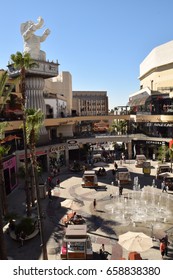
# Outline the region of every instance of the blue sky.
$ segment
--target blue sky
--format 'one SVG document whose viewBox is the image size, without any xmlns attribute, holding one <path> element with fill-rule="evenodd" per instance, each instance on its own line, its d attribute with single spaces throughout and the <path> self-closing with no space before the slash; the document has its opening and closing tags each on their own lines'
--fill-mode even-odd
<svg viewBox="0 0 173 280">
<path fill-rule="evenodd" d="M 1 32 L 0 55 L 0 68 L 6 69 L 11 54 L 17 51 L 23 51 L 23 41 L 20 31 L 20 24 L 28 20 L 36 21 L 38 16 L 42 16 L 45 22 L 45 27 L 50 29 L 51 33 L 45 42 L 42 43 L 41 49 L 45 51 L 49 60 L 58 60 L 60 64 L 59 71 L 69 71 L 72 75 L 72 83 L 73 90 L 103 90 L 107 91 L 109 99 L 109 110 L 119 105 L 127 105 L 129 95 L 135 92 L 139 89 L 139 68 L 140 64 L 153 48 L 169 41 L 173 39 L 173 0 L 147 0 L 143 1 L 137 0 L 53 0 L 46 1 L 40 0 L 30 0 L 28 1 L 16 0 L 10 5 L 9 1 L 3 1 L 1 4 L 1 13 L 0 20 Z"/>
</svg>

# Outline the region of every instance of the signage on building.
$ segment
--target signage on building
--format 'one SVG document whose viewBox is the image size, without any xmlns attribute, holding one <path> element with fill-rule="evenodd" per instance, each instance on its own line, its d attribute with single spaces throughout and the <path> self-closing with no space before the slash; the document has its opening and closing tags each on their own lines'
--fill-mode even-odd
<svg viewBox="0 0 173 280">
<path fill-rule="evenodd" d="M 151 126 L 164 127 L 173 127 L 173 123 L 146 123 L 146 126 Z"/>
<path fill-rule="evenodd" d="M 52 153 L 65 150 L 66 148 L 66 146 L 64 145 L 60 145 L 58 146 L 54 146 L 49 149 L 49 152 Z"/>
<path fill-rule="evenodd" d="M 79 149 L 79 145 L 77 140 L 69 140 L 67 141 L 68 147 L 68 149 L 71 150 Z"/>
<path fill-rule="evenodd" d="M 13 157 L 12 158 L 8 160 L 3 162 L 3 167 L 4 171 L 5 169 L 9 169 L 15 166 L 16 164 L 16 159 L 17 158 Z"/>
<path fill-rule="evenodd" d="M 162 141 L 152 141 L 152 140 L 148 140 L 146 141 L 146 144 L 156 144 L 156 145 L 162 145 L 163 143 Z M 165 142 L 164 143 L 165 143 Z"/>
<path fill-rule="evenodd" d="M 164 141 L 159 141 L 155 140 L 157 141 L 153 140 L 134 140 L 133 139 L 134 143 L 138 143 L 139 146 L 140 144 L 143 145 L 148 144 L 163 145 L 164 144 L 165 146 L 166 142 Z"/>
</svg>

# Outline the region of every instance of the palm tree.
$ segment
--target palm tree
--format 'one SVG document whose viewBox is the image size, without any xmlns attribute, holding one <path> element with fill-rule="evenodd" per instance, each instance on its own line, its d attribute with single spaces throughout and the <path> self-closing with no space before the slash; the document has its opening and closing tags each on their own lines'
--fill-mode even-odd
<svg viewBox="0 0 173 280">
<path fill-rule="evenodd" d="M 3 214 L 4 215 L 6 215 L 8 212 L 7 198 L 6 194 L 5 183 L 4 177 L 3 162 L 3 157 L 9 152 L 10 148 L 9 146 L 5 145 L 6 143 L 4 135 L 5 133 L 5 129 L 8 125 L 8 123 L 7 122 L 3 122 L 1 123 L 0 124 L 0 197 L 0 207 Z"/>
<path fill-rule="evenodd" d="M 116 131 L 117 131 L 118 134 L 125 134 L 127 130 L 127 121 L 123 120 L 120 120 L 116 122 L 115 121 L 113 122 L 111 128 L 110 127 L 111 131 L 111 132 Z"/>
<path fill-rule="evenodd" d="M 5 216 L 8 212 L 8 209 L 6 193 L 4 178 L 3 166 L 2 162 L 3 158 L 6 154 L 8 154 L 10 147 L 9 147 L 6 145 L 5 144 L 11 140 L 6 139 L 9 137 L 5 137 L 5 130 L 8 125 L 8 123 L 6 122 L 1 122 L 0 125 L 0 172 L 1 176 L 0 181 L 1 193 L 2 207 L 2 211 Z M 8 99 L 9 101 L 12 95 L 11 94 L 17 79 L 14 79 L 12 84 L 7 84 L 8 78 L 9 80 L 8 72 L 3 70 L 1 73 L 0 78 L 0 116 L 2 112 L 3 112 L 5 104 L 6 104 Z"/>
<path fill-rule="evenodd" d="M 7 259 L 7 253 L 6 248 L 3 231 L 3 215 L 6 215 L 8 210 L 7 203 L 7 199 L 6 194 L 4 177 L 3 164 L 3 158 L 6 153 L 8 153 L 9 148 L 6 147 L 2 145 L 3 141 L 5 128 L 7 125 L 7 123 L 3 122 L 4 123 L 0 123 L 0 258 L 1 260 L 6 259 Z"/>
<path fill-rule="evenodd" d="M 7 251 L 4 237 L 3 230 L 3 221 L 1 207 L 0 208 L 0 260 L 7 260 Z"/>
<path fill-rule="evenodd" d="M 31 214 L 30 192 L 28 178 L 29 178 L 28 173 L 28 163 L 27 148 L 26 129 L 26 107 L 25 109 L 26 103 L 26 71 L 31 68 L 36 64 L 31 58 L 29 53 L 22 54 L 21 52 L 16 52 L 16 54 L 13 54 L 11 55 L 11 59 L 14 65 L 14 68 L 19 71 L 20 79 L 20 89 L 22 96 L 23 117 L 23 135 L 24 141 L 25 161 L 25 188 L 26 194 L 27 216 L 30 216 Z"/>
<path fill-rule="evenodd" d="M 159 161 L 160 160 L 163 164 L 166 160 L 166 158 L 169 154 L 169 148 L 167 146 L 163 145 L 161 145 L 158 149 L 158 157 L 157 155 Z"/>
<path fill-rule="evenodd" d="M 2 161 L 5 154 L 8 154 L 9 148 L 1 144 L 4 143 L 5 133 L 5 129 L 7 126 L 8 125 L 7 122 L 1 122 L 0 125 L 0 185 L 1 201 L 0 205 L 2 213 L 5 215 L 7 214 L 8 210 L 7 204 L 7 200 L 5 186 L 4 176 L 3 167 L 3 163 Z M 6 84 L 8 79 L 8 75 L 7 71 L 3 71 L 0 76 L 0 114 L 1 114 L 8 98 L 9 97 L 14 86 L 14 85 L 9 86 L 11 87 L 6 87 Z"/>
<path fill-rule="evenodd" d="M 2 260 L 6 260 L 7 258 L 7 253 L 6 248 L 3 231 L 3 214 L 4 216 L 7 212 L 7 203 L 5 187 L 4 175 L 3 168 L 3 161 L 2 161 L 5 154 L 8 153 L 8 147 L 6 147 L 2 144 L 5 137 L 5 129 L 7 125 L 7 123 L 5 122 L 1 122 L 0 125 L 0 249 L 0 259 Z M 5 93 L 5 87 L 8 77 L 7 72 L 5 71 L 1 73 L 0 80 L 0 101 L 1 99 L 0 108 L 0 113 L 1 113 L 8 97 L 11 91 L 10 90 Z"/>
<path fill-rule="evenodd" d="M 40 200 L 39 188 L 38 175 L 38 167 L 36 153 L 36 143 L 39 137 L 40 131 L 40 129 L 43 124 L 44 119 L 44 115 L 39 108 L 38 110 L 33 109 L 29 109 L 25 112 L 27 113 L 26 122 L 26 128 L 27 142 L 30 150 L 31 158 L 31 165 L 33 169 L 34 178 L 36 191 L 37 207 L 38 214 L 38 218 L 40 233 L 41 245 L 42 247 L 43 259 L 46 260 L 48 259 L 46 245 L 44 235 L 44 228 L 42 212 Z"/>
</svg>

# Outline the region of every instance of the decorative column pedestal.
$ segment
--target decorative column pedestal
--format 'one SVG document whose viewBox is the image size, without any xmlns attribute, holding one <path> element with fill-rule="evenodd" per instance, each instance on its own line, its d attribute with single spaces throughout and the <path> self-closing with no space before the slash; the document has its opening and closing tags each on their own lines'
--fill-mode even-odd
<svg viewBox="0 0 173 280">
<path fill-rule="evenodd" d="M 41 77 L 37 77 L 27 77 L 26 80 L 26 108 L 32 108 L 37 110 L 40 109 L 43 113 L 45 117 L 46 114 L 46 107 L 45 102 L 43 96 L 43 91 L 45 82 L 43 78 Z M 42 127 L 40 131 L 40 135 L 47 134 L 47 131 L 45 127 Z"/>
<path fill-rule="evenodd" d="M 57 63 L 46 61 L 34 60 L 35 64 L 35 66 L 28 70 L 27 69 L 26 76 L 26 108 L 41 109 L 45 117 L 46 115 L 46 108 L 45 101 L 43 96 L 43 92 L 45 81 L 43 81 L 47 78 L 54 77 L 58 75 L 58 61 Z M 47 131 L 45 127 L 42 127 L 40 133 L 42 135 L 46 135 Z"/>
</svg>

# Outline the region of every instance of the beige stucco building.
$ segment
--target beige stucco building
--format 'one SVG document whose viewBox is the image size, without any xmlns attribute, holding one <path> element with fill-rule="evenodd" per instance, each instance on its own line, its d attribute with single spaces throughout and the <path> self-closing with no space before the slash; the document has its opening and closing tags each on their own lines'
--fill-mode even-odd
<svg viewBox="0 0 173 280">
<path fill-rule="evenodd" d="M 147 87 L 154 91 L 158 91 L 163 93 L 168 92 L 172 93 L 173 87 L 173 41 L 170 41 L 155 48 L 150 52 L 148 56 L 144 59 L 140 65 L 140 76 L 139 78 L 140 82 L 140 86 L 141 88 L 145 88 Z"/>
<path fill-rule="evenodd" d="M 46 106 L 46 117 L 52 119 L 60 118 L 64 118 L 68 116 L 71 116 L 72 108 L 72 77 L 70 73 L 66 71 L 61 72 L 58 76 L 51 78 L 45 80 L 45 84 L 43 92 L 44 92 L 44 98 Z M 67 125 L 65 121 L 62 125 L 54 127 L 54 126 L 50 127 L 49 130 L 49 138 L 51 139 L 57 137 L 60 135 L 72 137 L 73 135 L 73 126 L 72 124 L 68 124 Z"/>
<path fill-rule="evenodd" d="M 66 71 L 61 72 L 58 76 L 51 78 L 45 80 L 44 92 L 44 96 L 46 99 L 51 98 L 56 98 L 58 102 L 56 105 L 55 109 L 54 107 L 54 112 L 57 111 L 54 114 L 54 117 L 59 117 L 61 116 L 61 112 L 63 112 L 65 117 L 66 116 L 71 115 L 72 105 L 72 77 L 70 73 Z"/>
<path fill-rule="evenodd" d="M 170 98 L 173 97 L 173 41 L 170 41 L 157 47 L 152 50 L 140 64 L 140 73 L 139 77 L 140 85 L 140 89 L 134 93 L 129 96 L 129 106 L 136 105 L 142 106 L 146 103 L 147 98 L 158 95 L 164 95 Z"/>
</svg>

